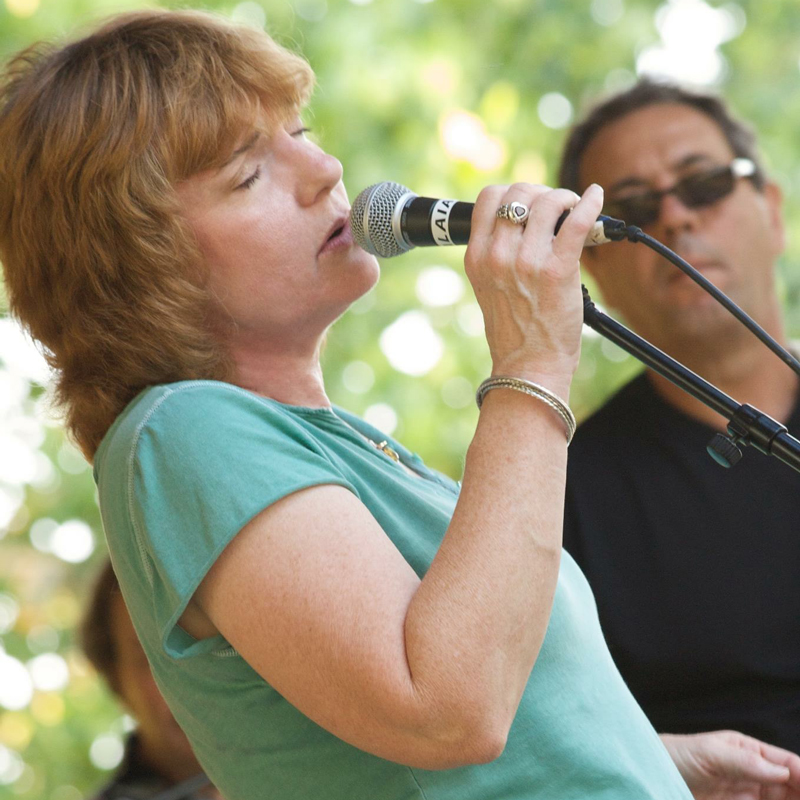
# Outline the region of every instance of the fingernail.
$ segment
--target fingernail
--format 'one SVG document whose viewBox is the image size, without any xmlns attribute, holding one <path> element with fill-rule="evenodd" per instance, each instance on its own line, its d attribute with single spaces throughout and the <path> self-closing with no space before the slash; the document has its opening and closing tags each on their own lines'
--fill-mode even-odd
<svg viewBox="0 0 800 800">
<path fill-rule="evenodd" d="M 779 765 L 771 765 L 771 770 L 770 770 L 775 778 L 788 778 L 790 774 L 790 771 L 788 767 Z"/>
</svg>

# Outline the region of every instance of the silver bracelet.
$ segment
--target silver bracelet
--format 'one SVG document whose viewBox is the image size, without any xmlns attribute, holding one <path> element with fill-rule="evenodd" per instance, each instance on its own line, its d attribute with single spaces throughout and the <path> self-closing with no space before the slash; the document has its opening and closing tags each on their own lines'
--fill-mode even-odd
<svg viewBox="0 0 800 800">
<path fill-rule="evenodd" d="M 538 384 L 523 379 L 506 376 L 498 376 L 488 378 L 480 384 L 476 393 L 476 400 L 479 410 L 487 392 L 496 388 L 506 388 L 515 390 L 536 398 L 542 401 L 559 414 L 565 424 L 568 446 L 572 439 L 577 425 L 573 413 L 567 404 L 553 392 Z"/>
</svg>

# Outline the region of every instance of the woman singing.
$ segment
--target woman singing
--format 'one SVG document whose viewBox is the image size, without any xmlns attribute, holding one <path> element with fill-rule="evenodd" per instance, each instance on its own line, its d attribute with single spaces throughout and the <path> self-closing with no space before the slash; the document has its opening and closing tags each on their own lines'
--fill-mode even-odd
<svg viewBox="0 0 800 800">
<path fill-rule="evenodd" d="M 666 739 L 671 756 L 625 687 L 606 649 L 588 584 L 560 544 L 567 446 L 574 422 L 566 402 L 579 354 L 582 308 L 578 261 L 584 239 L 602 207 L 602 190 L 593 186 L 582 196 L 528 184 L 487 187 L 476 202 L 465 266 L 484 316 L 493 369 L 481 390 L 481 416 L 466 458 L 462 487 L 429 469 L 399 444 L 328 401 L 319 354 L 330 326 L 378 280 L 378 263 L 352 242 L 341 164 L 307 138 L 301 114 L 313 83 L 309 66 L 262 34 L 203 13 L 147 11 L 117 17 L 84 38 L 58 48 L 33 48 L 11 60 L 0 98 L 0 246 L 12 310 L 44 346 L 58 372 L 58 393 L 72 434 L 93 464 L 109 549 L 130 613 L 161 690 L 208 774 L 228 800 L 481 800 L 690 798 L 681 770 L 698 797 L 711 797 L 743 775 L 757 793 L 763 783 L 780 798 L 798 797 L 800 759 L 732 733 Z M 555 222 L 569 208 L 573 210 L 556 237 Z"/>
</svg>

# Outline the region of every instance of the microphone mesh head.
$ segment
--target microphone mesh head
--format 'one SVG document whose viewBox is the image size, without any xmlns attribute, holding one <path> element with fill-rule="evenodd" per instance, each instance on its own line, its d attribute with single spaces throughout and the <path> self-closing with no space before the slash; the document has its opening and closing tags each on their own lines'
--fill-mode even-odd
<svg viewBox="0 0 800 800">
<path fill-rule="evenodd" d="M 405 196 L 414 194 L 406 187 L 393 182 L 382 182 L 364 189 L 355 199 L 352 206 L 350 216 L 351 227 L 355 241 L 363 249 L 372 254 L 387 258 L 396 256 L 412 248 L 404 241 L 398 239 L 393 230 L 392 220 L 399 201 Z"/>
</svg>

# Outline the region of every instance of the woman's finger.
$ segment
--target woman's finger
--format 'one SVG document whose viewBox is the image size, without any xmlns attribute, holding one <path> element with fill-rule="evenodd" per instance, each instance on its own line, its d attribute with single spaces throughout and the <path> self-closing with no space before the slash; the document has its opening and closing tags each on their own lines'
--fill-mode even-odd
<svg viewBox="0 0 800 800">
<path fill-rule="evenodd" d="M 472 216 L 470 242 L 475 241 L 482 237 L 491 236 L 495 225 L 497 208 L 502 204 L 503 199 L 509 188 L 507 185 L 493 185 L 483 189 L 476 200 Z"/>
<path fill-rule="evenodd" d="M 560 257 L 576 252 L 579 254 L 583 248 L 588 234 L 601 212 L 603 203 L 603 188 L 596 184 L 592 184 L 586 189 L 565 220 L 553 243 L 553 252 Z"/>
</svg>

